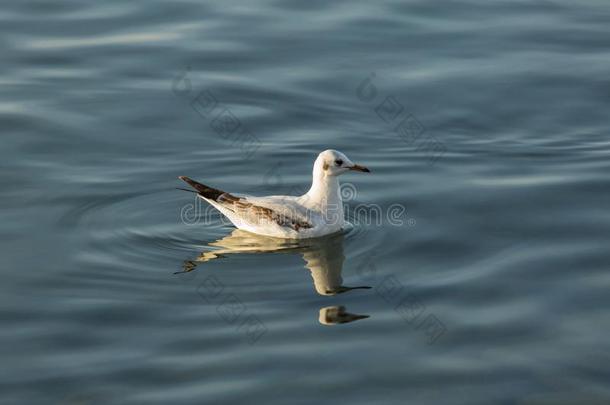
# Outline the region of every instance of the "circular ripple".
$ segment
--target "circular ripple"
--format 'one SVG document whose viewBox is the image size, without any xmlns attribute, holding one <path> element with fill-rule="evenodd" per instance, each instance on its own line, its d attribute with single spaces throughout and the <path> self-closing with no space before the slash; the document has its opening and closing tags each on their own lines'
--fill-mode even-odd
<svg viewBox="0 0 610 405">
<path fill-rule="evenodd" d="M 195 196 L 187 196 L 172 189 L 144 194 L 128 193 L 102 197 L 77 206 L 61 218 L 62 225 L 66 227 L 77 228 L 79 233 L 87 236 L 89 244 L 84 256 L 89 260 L 136 265 L 149 261 L 169 260 L 177 265 L 187 255 L 209 248 L 208 243 L 222 238 L 231 233 L 234 228 L 220 213 Z M 367 237 L 368 229 L 359 224 L 348 214 L 345 236 L 346 244 L 355 245 L 355 251 L 347 254 L 359 254 L 364 249 L 376 249 L 375 241 Z M 184 215 L 185 210 L 191 210 L 187 221 Z"/>
<path fill-rule="evenodd" d="M 88 252 L 87 257 L 95 257 L 99 260 L 115 259 L 132 261 L 155 260 L 161 257 L 176 256 L 179 251 L 183 257 L 183 252 L 197 250 L 208 241 L 215 240 L 230 231 L 230 227 L 221 221 L 219 213 L 208 213 L 204 224 L 190 224 L 182 222 L 180 212 L 186 204 L 193 204 L 193 199 L 171 190 L 146 194 L 124 194 L 98 198 L 78 206 L 59 219 L 63 226 L 77 228 L 79 233 L 86 235 L 91 245 L 92 250 Z"/>
</svg>

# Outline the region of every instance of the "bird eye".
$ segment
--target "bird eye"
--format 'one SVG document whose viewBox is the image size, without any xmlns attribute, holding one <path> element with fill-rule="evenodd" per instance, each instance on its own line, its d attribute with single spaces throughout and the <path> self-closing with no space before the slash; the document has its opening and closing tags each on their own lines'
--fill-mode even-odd
<svg viewBox="0 0 610 405">
<path fill-rule="evenodd" d="M 337 159 L 336 161 L 335 159 L 335 163 L 337 166 L 341 166 L 343 164 L 343 160 L 339 159 Z"/>
</svg>

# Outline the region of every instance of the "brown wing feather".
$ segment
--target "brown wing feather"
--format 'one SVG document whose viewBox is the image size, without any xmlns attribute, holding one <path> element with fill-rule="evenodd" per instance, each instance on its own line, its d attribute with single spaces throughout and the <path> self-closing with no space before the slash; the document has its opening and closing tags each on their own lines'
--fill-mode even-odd
<svg viewBox="0 0 610 405">
<path fill-rule="evenodd" d="M 281 214 L 269 208 L 255 205 L 243 198 L 235 196 L 231 194 L 218 189 L 213 188 L 193 180 L 185 176 L 179 176 L 179 179 L 183 180 L 197 191 L 199 195 L 222 204 L 233 211 L 246 213 L 268 221 L 272 221 L 283 227 L 288 227 L 295 230 L 313 228 L 310 222 Z"/>
</svg>

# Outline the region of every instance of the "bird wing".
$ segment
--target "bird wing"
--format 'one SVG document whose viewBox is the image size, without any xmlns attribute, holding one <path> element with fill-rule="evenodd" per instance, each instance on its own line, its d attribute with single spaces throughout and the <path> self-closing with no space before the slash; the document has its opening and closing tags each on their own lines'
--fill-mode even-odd
<svg viewBox="0 0 610 405">
<path fill-rule="evenodd" d="M 232 194 L 221 190 L 210 187 L 195 181 L 185 176 L 178 177 L 196 190 L 198 194 L 218 207 L 229 211 L 241 219 L 249 223 L 258 225 L 271 224 L 275 224 L 281 227 L 288 228 L 298 231 L 301 229 L 306 229 L 313 228 L 310 212 L 304 207 L 298 204 L 294 197 L 282 196 L 258 197 Z"/>
</svg>

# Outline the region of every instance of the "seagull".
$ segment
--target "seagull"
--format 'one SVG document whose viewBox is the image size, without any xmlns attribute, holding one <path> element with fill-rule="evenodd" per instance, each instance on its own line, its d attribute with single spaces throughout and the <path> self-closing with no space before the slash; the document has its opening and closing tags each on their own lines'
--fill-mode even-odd
<svg viewBox="0 0 610 405">
<path fill-rule="evenodd" d="M 220 211 L 239 229 L 261 235 L 287 239 L 303 239 L 320 237 L 338 232 L 345 227 L 346 222 L 344 218 L 343 207 L 338 176 L 349 171 L 370 172 L 368 168 L 355 164 L 344 154 L 338 151 L 329 149 L 320 153 L 314 163 L 312 185 L 308 192 L 301 196 L 285 196 L 279 195 L 258 197 L 254 196 L 227 192 L 210 187 L 184 176 L 178 177 L 194 188 L 198 196 Z"/>
</svg>

